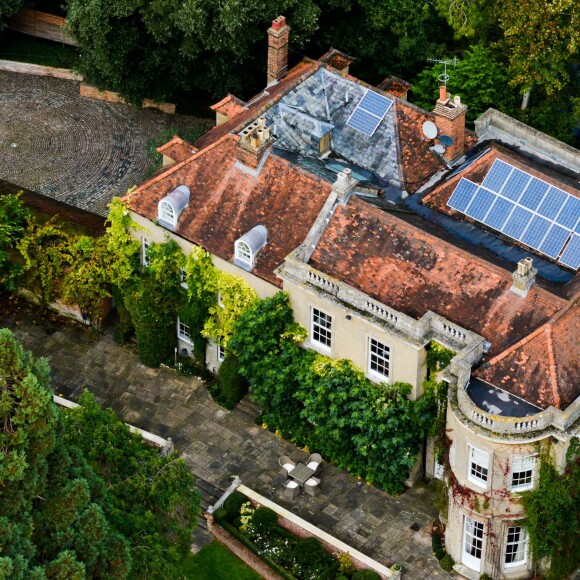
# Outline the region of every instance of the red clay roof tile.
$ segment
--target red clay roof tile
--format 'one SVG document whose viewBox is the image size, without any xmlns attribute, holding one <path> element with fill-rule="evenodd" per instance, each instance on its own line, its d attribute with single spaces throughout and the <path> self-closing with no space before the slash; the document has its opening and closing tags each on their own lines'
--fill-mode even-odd
<svg viewBox="0 0 580 580">
<path fill-rule="evenodd" d="M 171 140 L 157 149 L 158 152 L 177 162 L 183 161 L 199 150 L 197 148 L 175 135 Z"/>
</svg>

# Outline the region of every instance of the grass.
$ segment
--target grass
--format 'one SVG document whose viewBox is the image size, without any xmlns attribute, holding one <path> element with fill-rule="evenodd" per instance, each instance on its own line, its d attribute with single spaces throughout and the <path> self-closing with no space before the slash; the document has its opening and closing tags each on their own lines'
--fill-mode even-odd
<svg viewBox="0 0 580 580">
<path fill-rule="evenodd" d="M 256 573 L 231 552 L 221 544 L 216 541 L 212 541 L 195 555 L 191 554 L 182 561 L 181 568 L 181 576 L 184 578 L 191 578 L 197 580 L 260 580 L 261 576 Z"/>
<path fill-rule="evenodd" d="M 52 41 L 38 38 L 8 30 L 5 30 L 0 33 L 0 59 L 10 60 L 48 66 L 63 68 L 74 68 L 78 63 L 78 53 L 77 48 Z"/>
</svg>

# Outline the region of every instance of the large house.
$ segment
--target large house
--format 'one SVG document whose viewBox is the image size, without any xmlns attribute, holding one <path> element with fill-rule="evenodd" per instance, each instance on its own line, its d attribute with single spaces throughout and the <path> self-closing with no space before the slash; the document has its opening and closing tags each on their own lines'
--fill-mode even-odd
<svg viewBox="0 0 580 580">
<path fill-rule="evenodd" d="M 352 359 L 374 382 L 410 382 L 414 399 L 422 395 L 428 347 L 435 341 L 457 353 L 440 377 L 450 385 L 447 418 L 449 464 L 438 465 L 430 445 L 410 480 L 424 472 L 450 482 L 446 547 L 465 577 L 528 578 L 532 572 L 517 494 L 538 482 L 538 447 L 552 444 L 558 468 L 564 468 L 567 449 L 580 418 L 580 286 L 577 271 L 580 264 L 579 152 L 492 109 L 477 121 L 475 134 L 465 129 L 465 104 L 442 89 L 433 111 L 427 112 L 405 101 L 408 84 L 394 77 L 374 88 L 349 75 L 350 57 L 333 49 L 317 61 L 305 59 L 288 71 L 288 25 L 280 16 L 268 31 L 268 86 L 247 103 L 229 95 L 213 107 L 217 125 L 192 145 L 176 138 L 160 148 L 165 167 L 130 196 L 131 217 L 147 230 L 136 233 L 142 240 L 144 264 L 148 243 L 174 239 L 186 253 L 195 245 L 208 250 L 216 267 L 241 276 L 263 298 L 283 289 L 289 293 L 296 320 L 309 330 L 304 346 L 333 357 Z M 206 354 L 207 366 L 217 369 L 225 352 L 211 341 Z M 175 321 L 180 347 L 192 351 L 187 326 Z"/>
</svg>

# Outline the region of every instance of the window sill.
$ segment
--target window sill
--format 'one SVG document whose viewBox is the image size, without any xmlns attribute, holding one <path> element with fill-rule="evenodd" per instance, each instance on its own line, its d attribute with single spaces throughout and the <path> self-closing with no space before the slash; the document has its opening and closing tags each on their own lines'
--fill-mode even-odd
<svg viewBox="0 0 580 580">
<path fill-rule="evenodd" d="M 383 383 L 390 384 L 390 377 L 376 373 L 372 371 L 367 371 L 366 376 L 368 379 L 376 383 Z"/>
<path fill-rule="evenodd" d="M 474 479 L 468 476 L 467 481 L 473 485 L 484 491 L 488 489 L 488 482 L 484 482 L 479 480 Z"/>
<path fill-rule="evenodd" d="M 320 343 L 311 340 L 309 343 L 310 348 L 322 354 L 329 355 L 332 353 L 332 348 Z"/>
<path fill-rule="evenodd" d="M 187 344 L 193 346 L 194 343 L 191 340 L 184 337 L 178 335 L 178 340 Z"/>
</svg>

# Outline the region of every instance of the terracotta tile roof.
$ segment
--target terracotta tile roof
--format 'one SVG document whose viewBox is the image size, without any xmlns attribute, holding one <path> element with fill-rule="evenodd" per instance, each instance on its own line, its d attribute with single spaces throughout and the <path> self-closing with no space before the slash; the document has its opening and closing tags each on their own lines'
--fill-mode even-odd
<svg viewBox="0 0 580 580">
<path fill-rule="evenodd" d="M 364 292 L 379 301 L 417 319 L 431 310 L 464 327 L 484 336 L 492 345 L 490 356 L 497 354 L 523 338 L 548 320 L 565 305 L 566 301 L 534 285 L 525 299 L 511 292 L 512 277 L 510 273 L 356 198 L 351 198 L 347 205 L 337 209 L 310 260 L 312 266 Z"/>
<path fill-rule="evenodd" d="M 157 219 L 157 203 L 178 185 L 186 184 L 191 191 L 189 204 L 180 215 L 175 234 L 196 244 L 227 261 L 233 262 L 234 241 L 257 225 L 265 225 L 269 240 L 258 256 L 252 273 L 280 287 L 282 282 L 272 273 L 283 261 L 286 255 L 303 241 L 330 193 L 330 185 L 271 153 L 267 158 L 259 175 L 255 177 L 236 167 L 236 138 L 226 135 L 200 152 L 169 168 L 141 186 L 130 195 L 130 206 L 132 210 L 152 221 Z"/>
<path fill-rule="evenodd" d="M 199 150 L 197 148 L 175 135 L 171 140 L 157 149 L 158 152 L 177 162 L 183 161 Z"/>
<path fill-rule="evenodd" d="M 333 48 L 332 48 L 318 60 L 340 71 L 344 69 L 354 62 L 355 58 L 350 56 L 343 52 Z"/>
<path fill-rule="evenodd" d="M 211 106 L 210 108 L 216 112 L 221 114 L 225 116 L 230 120 L 237 116 L 245 110 L 244 108 L 246 103 L 229 93 L 225 98 Z"/>
<path fill-rule="evenodd" d="M 458 218 L 464 215 L 454 211 L 446 205 L 455 188 L 462 177 L 466 178 L 475 183 L 480 184 L 496 159 L 500 159 L 533 175 L 575 196 L 580 198 L 580 190 L 569 183 L 559 174 L 546 167 L 539 167 L 523 157 L 495 143 L 491 143 L 488 151 L 464 170 L 438 186 L 431 192 L 423 198 L 423 203 L 435 208 L 439 211 Z"/>
<path fill-rule="evenodd" d="M 282 96 L 292 88 L 307 78 L 320 67 L 320 63 L 304 59 L 289 71 L 288 75 L 276 84 L 266 88 L 264 92 L 260 93 L 248 101 L 246 108 L 232 119 L 222 124 L 211 129 L 197 140 L 194 144 L 200 150 L 219 139 L 230 132 L 237 132 L 241 131 L 246 123 L 262 114 L 274 103 L 278 101 Z"/>
<path fill-rule="evenodd" d="M 406 95 L 408 91 L 412 89 L 412 84 L 404 80 L 394 76 L 389 76 L 382 81 L 377 87 L 378 89 L 383 90 L 389 93 L 394 96 L 398 97 L 402 97 Z"/>
<path fill-rule="evenodd" d="M 404 188 L 411 193 L 416 192 L 432 175 L 445 168 L 445 164 L 430 148 L 434 143 L 426 139 L 422 132 L 422 126 L 425 121 L 435 121 L 435 115 L 427 112 L 412 104 L 405 101 L 396 100 L 396 123 L 399 139 L 399 162 L 402 167 L 401 173 L 405 180 Z"/>
<path fill-rule="evenodd" d="M 580 393 L 580 296 L 574 300 L 549 321 L 514 345 L 495 357 L 473 374 L 475 376 L 504 389 L 544 409 L 551 406 L 564 410 Z"/>
</svg>

